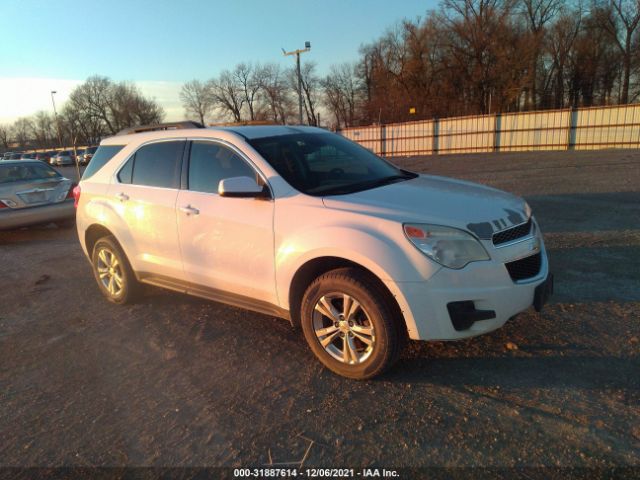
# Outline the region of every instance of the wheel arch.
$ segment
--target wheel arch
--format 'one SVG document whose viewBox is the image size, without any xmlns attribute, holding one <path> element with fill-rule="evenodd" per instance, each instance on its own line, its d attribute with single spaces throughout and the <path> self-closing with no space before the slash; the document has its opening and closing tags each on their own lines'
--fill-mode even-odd
<svg viewBox="0 0 640 480">
<path fill-rule="evenodd" d="M 304 294 L 313 281 L 320 276 L 330 271 L 342 268 L 355 268 L 366 274 L 384 296 L 387 303 L 397 318 L 402 320 L 402 326 L 405 333 L 407 329 L 406 319 L 395 296 L 389 289 L 385 283 L 373 272 L 369 269 L 358 263 L 345 258 L 334 256 L 323 256 L 314 258 L 309 260 L 299 267 L 293 276 L 289 290 L 288 298 L 291 323 L 297 329 L 301 327 L 300 310 Z"/>
<path fill-rule="evenodd" d="M 96 242 L 101 238 L 108 236 L 113 236 L 115 239 L 115 236 L 112 231 L 111 231 L 103 225 L 95 223 L 97 224 L 93 224 L 86 229 L 84 238 L 88 256 L 91 257 Z"/>
</svg>

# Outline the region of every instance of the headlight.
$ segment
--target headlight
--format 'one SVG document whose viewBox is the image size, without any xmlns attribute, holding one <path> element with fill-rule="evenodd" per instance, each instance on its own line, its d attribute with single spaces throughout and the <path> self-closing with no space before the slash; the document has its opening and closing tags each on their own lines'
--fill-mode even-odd
<svg viewBox="0 0 640 480">
<path fill-rule="evenodd" d="M 461 269 L 469 263 L 475 261 L 490 260 L 489 256 L 484 248 L 477 239 L 467 232 L 454 228 L 425 224 L 404 224 L 405 235 L 416 247 L 431 259 L 448 268 Z"/>
</svg>

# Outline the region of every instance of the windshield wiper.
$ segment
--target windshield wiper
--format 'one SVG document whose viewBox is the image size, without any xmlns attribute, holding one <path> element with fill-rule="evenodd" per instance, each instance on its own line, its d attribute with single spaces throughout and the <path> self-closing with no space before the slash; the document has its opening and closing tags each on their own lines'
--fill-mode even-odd
<svg viewBox="0 0 640 480">
<path fill-rule="evenodd" d="M 324 191 L 317 192 L 315 193 L 326 195 L 335 195 L 353 193 L 379 187 L 400 181 L 415 178 L 416 175 L 408 172 L 403 174 L 393 175 L 373 180 L 331 188 Z"/>
</svg>

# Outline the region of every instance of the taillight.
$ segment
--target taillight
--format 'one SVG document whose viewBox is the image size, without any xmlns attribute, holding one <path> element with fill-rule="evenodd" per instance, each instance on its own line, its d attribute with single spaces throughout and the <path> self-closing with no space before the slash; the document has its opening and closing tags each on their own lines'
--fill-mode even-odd
<svg viewBox="0 0 640 480">
<path fill-rule="evenodd" d="M 79 201 L 81 193 L 81 189 L 80 185 L 76 185 L 72 190 L 72 194 L 74 199 L 74 207 L 77 208 L 78 206 Z"/>
<path fill-rule="evenodd" d="M 2 201 L 0 201 L 0 209 L 4 208 L 8 208 L 6 204 Z"/>
</svg>

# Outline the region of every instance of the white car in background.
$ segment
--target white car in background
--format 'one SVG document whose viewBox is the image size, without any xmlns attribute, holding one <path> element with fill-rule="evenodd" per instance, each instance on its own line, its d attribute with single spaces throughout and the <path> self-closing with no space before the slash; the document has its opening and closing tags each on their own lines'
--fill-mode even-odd
<svg viewBox="0 0 640 480">
<path fill-rule="evenodd" d="M 142 282 L 289 319 L 294 326 L 300 326 L 313 353 L 332 371 L 351 378 L 368 379 L 383 372 L 397 359 L 407 338 L 418 340 L 455 340 L 490 332 L 532 305 L 541 310 L 553 286 L 540 230 L 525 201 L 502 191 L 462 181 L 404 171 L 343 137 L 314 127 L 264 126 L 202 128 L 188 122 L 127 130 L 102 142 L 76 190 L 77 226 L 80 243 L 91 262 L 100 291 L 113 303 L 128 303 L 139 293 Z"/>
<path fill-rule="evenodd" d="M 74 165 L 75 164 L 73 152 L 69 150 L 64 150 L 59 152 L 58 152 L 54 158 L 55 164 L 56 166 Z"/>
</svg>

